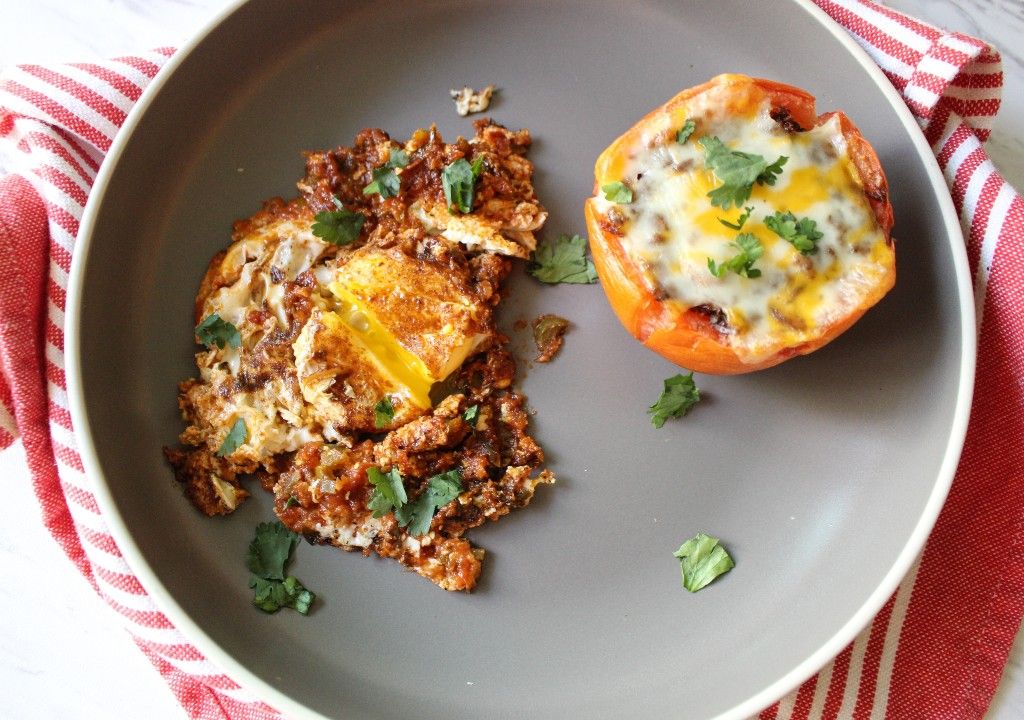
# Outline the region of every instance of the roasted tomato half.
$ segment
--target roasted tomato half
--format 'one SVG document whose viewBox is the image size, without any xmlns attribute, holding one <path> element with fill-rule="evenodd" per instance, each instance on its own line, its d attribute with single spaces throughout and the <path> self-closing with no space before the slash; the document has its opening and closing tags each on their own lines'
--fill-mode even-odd
<svg viewBox="0 0 1024 720">
<path fill-rule="evenodd" d="M 814 97 L 802 89 L 772 81 L 737 75 L 721 75 L 704 84 L 685 90 L 641 119 L 599 155 L 595 168 L 595 194 L 585 205 L 591 249 L 604 291 L 625 328 L 646 346 L 680 366 L 707 374 L 737 374 L 762 369 L 820 348 L 846 330 L 894 286 L 895 250 L 891 235 L 893 216 L 886 178 L 875 152 L 850 119 L 840 111 L 816 115 Z"/>
</svg>

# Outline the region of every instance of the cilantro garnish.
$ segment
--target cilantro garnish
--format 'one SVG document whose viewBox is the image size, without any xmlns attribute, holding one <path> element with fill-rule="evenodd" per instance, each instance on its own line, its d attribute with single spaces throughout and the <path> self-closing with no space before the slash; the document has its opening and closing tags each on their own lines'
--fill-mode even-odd
<svg viewBox="0 0 1024 720">
<path fill-rule="evenodd" d="M 553 241 L 545 241 L 538 245 L 527 268 L 527 272 L 542 282 L 553 284 L 562 283 L 591 284 L 597 282 L 597 273 L 592 261 L 586 255 L 586 241 L 578 235 L 562 234 Z"/>
<path fill-rule="evenodd" d="M 385 396 L 374 406 L 374 423 L 376 428 L 384 428 L 392 423 L 395 415 L 395 409 L 389 397 Z"/>
<path fill-rule="evenodd" d="M 657 400 L 648 410 L 653 425 L 657 428 L 662 428 L 667 419 L 685 416 L 690 409 L 700 401 L 700 393 L 693 380 L 693 372 L 686 375 L 678 374 L 664 380 L 663 391 Z"/>
<path fill-rule="evenodd" d="M 373 181 L 363 188 L 363 195 L 379 194 L 383 200 L 397 195 L 400 189 L 400 180 L 394 170 L 394 169 L 387 165 L 372 170 Z"/>
<path fill-rule="evenodd" d="M 285 576 L 285 567 L 292 551 L 299 540 L 299 536 L 291 531 L 278 521 L 271 523 L 262 523 L 257 526 L 255 538 L 250 542 L 246 563 L 249 570 L 254 574 L 269 580 L 283 580 Z"/>
<path fill-rule="evenodd" d="M 240 333 L 235 325 L 220 318 L 219 314 L 213 313 L 205 318 L 195 327 L 194 332 L 200 343 L 211 349 L 215 346 L 222 349 L 227 345 L 233 348 L 239 347 L 241 343 Z"/>
<path fill-rule="evenodd" d="M 746 221 L 749 219 L 750 215 L 754 208 L 752 207 L 745 207 L 743 212 L 738 218 L 736 223 L 732 223 L 724 219 L 718 218 L 720 223 L 727 227 L 737 231 L 741 230 Z"/>
<path fill-rule="evenodd" d="M 378 194 L 384 199 L 397 196 L 400 189 L 400 180 L 394 169 L 405 167 L 408 163 L 408 156 L 401 148 L 391 148 L 388 161 L 372 171 L 373 181 L 362 189 L 364 195 Z"/>
<path fill-rule="evenodd" d="M 294 496 L 290 496 L 287 500 L 284 505 L 284 509 L 288 509 L 294 506 L 300 505 L 300 501 Z"/>
<path fill-rule="evenodd" d="M 450 210 L 456 208 L 463 213 L 470 213 L 472 209 L 475 184 L 482 171 L 483 157 L 476 158 L 471 165 L 465 158 L 460 158 L 444 168 L 442 172 L 442 185 Z"/>
<path fill-rule="evenodd" d="M 710 272 L 718 278 L 723 278 L 728 271 L 732 271 L 739 275 L 749 278 L 758 278 L 762 272 L 752 266 L 763 255 L 763 247 L 754 235 L 749 233 L 742 233 L 729 245 L 739 250 L 738 254 L 718 265 L 709 257 L 707 261 Z"/>
<path fill-rule="evenodd" d="M 246 560 L 247 568 L 253 573 L 248 585 L 255 590 L 253 603 L 264 612 L 272 613 L 284 607 L 290 607 L 306 615 L 315 599 L 315 594 L 304 588 L 296 578 L 286 574 L 286 567 L 299 536 L 288 529 L 281 522 L 262 523 L 257 526 L 254 539 L 250 543 Z"/>
<path fill-rule="evenodd" d="M 387 164 L 395 168 L 403 168 L 407 166 L 409 161 L 408 155 L 402 148 L 391 148 L 389 158 Z"/>
<path fill-rule="evenodd" d="M 307 589 L 293 576 L 288 576 L 283 581 L 273 580 L 267 580 L 254 575 L 250 578 L 249 587 L 255 589 L 253 604 L 264 612 L 273 613 L 284 607 L 291 608 L 304 615 L 308 614 L 316 595 Z"/>
<path fill-rule="evenodd" d="M 816 229 L 816 221 L 807 217 L 798 219 L 790 212 L 784 213 L 776 211 L 774 215 L 765 218 L 765 223 L 768 228 L 791 244 L 803 255 L 809 255 L 817 252 L 817 241 L 824 237 L 822 233 Z"/>
<path fill-rule="evenodd" d="M 692 134 L 696 128 L 695 121 L 691 119 L 686 119 L 682 126 L 676 134 L 676 141 L 681 144 L 685 143 Z"/>
<path fill-rule="evenodd" d="M 242 418 L 238 418 L 232 426 L 222 442 L 220 447 L 216 452 L 216 456 L 223 457 L 230 455 L 248 440 L 248 432 L 246 424 Z"/>
<path fill-rule="evenodd" d="M 384 473 L 375 467 L 370 467 L 367 472 L 368 480 L 375 487 L 368 503 L 368 507 L 372 512 L 373 517 L 378 518 L 403 506 L 408 499 L 401 476 L 397 468 L 392 468 L 388 473 Z"/>
<path fill-rule="evenodd" d="M 478 415 L 479 405 L 472 405 L 465 410 L 463 414 L 464 421 L 474 426 Z"/>
<path fill-rule="evenodd" d="M 724 548 L 719 543 L 718 539 L 699 532 L 695 537 L 687 541 L 672 555 L 680 560 L 683 587 L 690 592 L 696 592 L 705 587 L 719 576 L 733 568 L 735 563 Z"/>
<path fill-rule="evenodd" d="M 375 518 L 381 517 L 392 511 L 399 526 L 407 529 L 410 534 L 416 536 L 425 534 L 428 530 L 432 519 L 437 510 L 450 502 L 462 492 L 461 473 L 456 469 L 430 477 L 426 488 L 416 500 L 409 501 L 401 476 L 396 468 L 392 468 L 388 473 L 383 473 L 378 468 L 372 467 L 367 470 L 368 479 L 374 487 L 368 506 Z"/>
<path fill-rule="evenodd" d="M 704 136 L 698 141 L 705 154 L 705 162 L 723 184 L 708 193 L 712 205 L 726 210 L 734 205 L 738 207 L 749 199 L 754 183 L 773 186 L 788 158 L 782 155 L 770 165 L 762 156 L 729 149 L 719 138 L 712 136 Z"/>
<path fill-rule="evenodd" d="M 395 511 L 395 516 L 400 526 L 405 527 L 412 536 L 419 536 L 428 532 L 433 517 L 437 510 L 452 501 L 462 492 L 461 473 L 456 469 L 430 477 L 427 488 L 419 497 Z"/>
<path fill-rule="evenodd" d="M 347 210 L 336 196 L 331 197 L 338 210 L 334 211 L 324 211 L 316 214 L 311 229 L 312 234 L 330 243 L 341 246 L 349 244 L 358 238 L 366 218 L 362 213 Z"/>
<path fill-rule="evenodd" d="M 632 189 L 621 181 L 616 181 L 602 186 L 601 189 L 604 193 L 607 200 L 621 204 L 630 204 L 633 200 L 633 193 Z"/>
</svg>

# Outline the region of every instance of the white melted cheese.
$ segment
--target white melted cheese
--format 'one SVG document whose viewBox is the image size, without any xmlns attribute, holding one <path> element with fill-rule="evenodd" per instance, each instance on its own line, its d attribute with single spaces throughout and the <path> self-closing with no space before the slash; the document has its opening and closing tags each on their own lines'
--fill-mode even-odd
<svg viewBox="0 0 1024 720">
<path fill-rule="evenodd" d="M 884 274 L 892 255 L 849 157 L 837 117 L 807 132 L 788 133 L 770 118 L 767 102 L 752 119 L 710 114 L 697 120 L 697 131 L 684 143 L 675 142 L 674 133 L 644 138 L 624 168 L 624 180 L 635 190 L 633 203 L 615 206 L 625 215 L 623 246 L 633 261 L 646 270 L 654 286 L 685 309 L 702 306 L 720 309 L 728 323 L 727 342 L 745 362 L 758 362 L 775 350 L 781 337 L 791 347 L 819 336 L 821 330 L 859 304 L 875 279 Z M 723 209 L 712 206 L 707 193 L 722 184 L 706 166 L 700 136 L 716 136 L 730 148 L 761 156 L 770 164 L 782 155 L 788 158 L 774 186 L 756 184 L 745 206 L 754 208 L 740 232 L 724 225 L 718 219 L 736 223 L 744 208 Z M 804 256 L 763 222 L 778 210 L 814 220 L 821 237 L 816 253 Z M 741 231 L 755 235 L 765 250 L 754 266 L 762 276 L 750 279 L 729 271 L 721 279 L 709 272 L 708 259 L 720 264 L 741 252 L 730 244 Z M 603 215 L 615 205 L 601 196 L 596 200 Z"/>
</svg>

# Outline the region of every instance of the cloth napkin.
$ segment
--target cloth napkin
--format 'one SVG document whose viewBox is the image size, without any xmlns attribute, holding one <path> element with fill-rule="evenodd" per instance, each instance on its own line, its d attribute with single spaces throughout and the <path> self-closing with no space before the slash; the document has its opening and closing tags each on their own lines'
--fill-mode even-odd
<svg viewBox="0 0 1024 720">
<path fill-rule="evenodd" d="M 950 495 L 925 548 L 900 586 L 865 630 L 831 662 L 786 697 L 760 713 L 760 719 L 853 718 L 981 718 L 990 702 L 1024 611 L 1024 361 L 1024 334 L 1018 305 L 1024 294 L 1024 201 L 998 174 L 983 149 L 999 105 L 1002 78 L 1000 54 L 981 41 L 958 33 L 947 33 L 868 0 L 813 0 L 863 46 L 906 100 L 938 158 L 963 226 L 975 291 L 979 347 L 975 395 L 966 444 Z M 66 286 L 80 220 L 95 175 L 129 109 L 174 51 L 168 48 L 103 62 L 44 67 L 25 64 L 0 73 L 0 156 L 12 173 L 0 180 L 0 427 L 0 449 L 22 437 L 44 523 L 72 561 L 122 619 L 143 652 L 163 676 L 190 717 L 223 720 L 280 718 L 280 714 L 231 680 L 186 640 L 152 601 L 120 553 L 107 528 L 83 469 L 68 408 L 63 350 Z"/>
</svg>

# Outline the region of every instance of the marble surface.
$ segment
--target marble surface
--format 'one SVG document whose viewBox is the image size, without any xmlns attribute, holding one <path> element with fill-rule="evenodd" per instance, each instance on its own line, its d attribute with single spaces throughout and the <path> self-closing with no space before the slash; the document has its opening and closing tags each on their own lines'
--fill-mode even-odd
<svg viewBox="0 0 1024 720">
<path fill-rule="evenodd" d="M 7 489 L 4 523 L 0 523 L 0 564 L 8 581 L 0 585 L 0 688 L 4 688 L 4 716 L 11 719 L 57 717 L 71 720 L 112 717 L 185 718 L 170 691 L 120 626 L 118 620 L 68 562 L 42 526 L 20 444 L 0 455 L 0 474 Z M 225 5 L 227 0 L 0 0 L 0 67 L 11 63 L 89 60 L 182 42 Z M 889 5 L 923 19 L 987 39 L 1002 50 L 1006 80 L 1002 107 L 988 149 L 1005 176 L 1019 188 L 1024 187 L 1024 62 L 1020 41 L 1024 36 L 1024 0 L 889 0 Z M 1013 720 L 1024 717 L 1024 635 L 1020 633 L 988 716 L 988 720 Z"/>
</svg>

